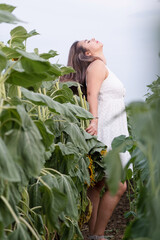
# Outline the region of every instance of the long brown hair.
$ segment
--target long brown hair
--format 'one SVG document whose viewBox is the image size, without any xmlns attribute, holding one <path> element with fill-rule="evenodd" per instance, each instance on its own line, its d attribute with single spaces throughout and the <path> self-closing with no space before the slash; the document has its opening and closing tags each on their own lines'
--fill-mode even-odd
<svg viewBox="0 0 160 240">
<path fill-rule="evenodd" d="M 80 41 L 75 41 L 72 45 L 69 52 L 68 61 L 67 66 L 71 66 L 76 72 L 65 75 L 61 77 L 60 76 L 60 81 L 74 81 L 80 83 L 82 86 L 82 90 L 83 94 L 87 97 L 86 83 L 86 70 L 90 63 L 97 59 L 99 59 L 98 57 L 88 56 L 85 54 L 87 50 L 87 49 L 83 47 L 78 45 L 78 42 Z M 76 94 L 77 94 L 76 88 L 74 87 L 72 87 L 73 92 Z"/>
</svg>

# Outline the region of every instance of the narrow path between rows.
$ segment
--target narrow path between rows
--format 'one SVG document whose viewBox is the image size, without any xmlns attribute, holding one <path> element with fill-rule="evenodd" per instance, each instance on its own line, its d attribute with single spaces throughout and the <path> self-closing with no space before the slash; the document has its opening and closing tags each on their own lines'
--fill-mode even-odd
<svg viewBox="0 0 160 240">
<path fill-rule="evenodd" d="M 109 236 L 108 240 L 122 240 L 123 238 L 124 231 L 128 222 L 131 220 L 129 219 L 125 219 L 124 214 L 124 213 L 129 211 L 129 201 L 127 197 L 127 191 L 122 197 L 113 214 L 110 220 L 106 229 L 106 235 Z M 88 226 L 89 225 L 85 224 L 82 229 L 82 233 L 84 237 L 84 240 L 88 240 L 88 234 L 89 234 L 88 230 Z"/>
</svg>

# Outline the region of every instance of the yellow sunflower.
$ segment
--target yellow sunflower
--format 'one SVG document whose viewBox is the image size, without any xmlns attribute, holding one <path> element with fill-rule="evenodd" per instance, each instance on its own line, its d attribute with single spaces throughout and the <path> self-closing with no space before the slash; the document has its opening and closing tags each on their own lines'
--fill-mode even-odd
<svg viewBox="0 0 160 240">
<path fill-rule="evenodd" d="M 88 167 L 90 175 L 90 186 L 92 186 L 92 188 L 95 184 L 95 175 L 94 170 L 93 161 L 90 154 L 89 156 L 88 154 L 88 156 L 90 163 Z"/>
</svg>

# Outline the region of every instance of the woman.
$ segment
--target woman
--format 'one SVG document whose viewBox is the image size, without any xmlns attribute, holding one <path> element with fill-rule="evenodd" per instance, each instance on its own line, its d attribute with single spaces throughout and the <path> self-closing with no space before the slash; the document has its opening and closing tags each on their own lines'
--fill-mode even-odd
<svg viewBox="0 0 160 240">
<path fill-rule="evenodd" d="M 125 111 L 115 119 L 112 118 L 121 112 L 125 109 L 124 101 L 125 89 L 120 81 L 106 65 L 106 60 L 103 51 L 103 44 L 93 38 L 90 40 L 83 40 L 74 42 L 70 49 L 68 60 L 68 66 L 71 66 L 75 69 L 76 73 L 72 73 L 65 76 L 60 80 L 71 80 L 79 82 L 83 85 L 83 91 L 87 98 L 89 105 L 89 110 L 95 118 L 90 121 L 90 126 L 85 130 L 92 135 L 97 135 L 99 140 L 103 142 L 107 146 L 107 150 L 111 150 L 111 143 L 114 138 L 122 134 L 128 136 L 127 119 Z M 100 192 L 105 183 L 104 179 L 95 185 L 96 186 L 88 188 L 88 194 L 93 206 L 92 214 L 89 223 L 89 229 L 90 235 L 89 239 L 96 239 L 105 240 L 104 233 L 108 222 L 115 208 L 121 197 L 126 190 L 126 183 L 120 183 L 118 193 L 112 197 L 107 189 L 102 198 L 100 198 Z M 129 152 L 125 152 L 120 155 L 121 157 L 122 165 L 125 166 L 130 157 Z"/>
</svg>

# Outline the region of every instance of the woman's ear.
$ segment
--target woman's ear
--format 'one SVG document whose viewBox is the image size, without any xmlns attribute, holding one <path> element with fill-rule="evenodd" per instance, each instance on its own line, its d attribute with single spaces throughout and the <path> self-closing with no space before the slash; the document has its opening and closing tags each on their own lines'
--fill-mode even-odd
<svg viewBox="0 0 160 240">
<path fill-rule="evenodd" d="M 85 54 L 87 56 L 91 56 L 91 52 L 90 51 L 86 51 Z"/>
</svg>

